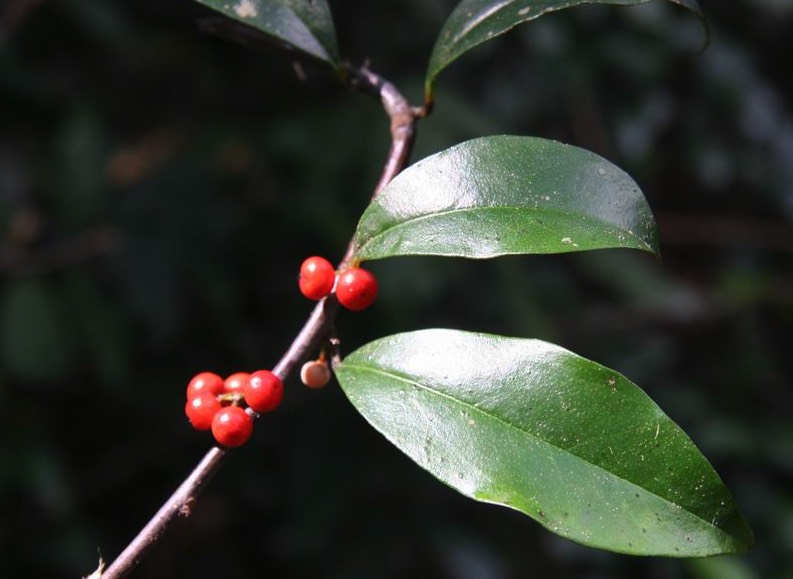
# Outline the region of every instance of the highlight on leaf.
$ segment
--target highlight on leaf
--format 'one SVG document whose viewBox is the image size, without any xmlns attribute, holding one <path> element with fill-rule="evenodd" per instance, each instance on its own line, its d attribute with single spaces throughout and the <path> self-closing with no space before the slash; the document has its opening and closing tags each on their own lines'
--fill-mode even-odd
<svg viewBox="0 0 793 579">
<path fill-rule="evenodd" d="M 349 401 L 375 429 L 440 481 L 475 500 L 503 505 L 523 512 L 553 532 L 585 545 L 629 554 L 690 557 L 743 552 L 753 544 L 752 534 L 719 476 L 689 438 L 643 391 L 617 372 L 544 341 L 440 329 L 433 329 L 387 336 L 353 351 L 334 371 Z"/>
<path fill-rule="evenodd" d="M 373 200 L 360 219 L 354 238 L 356 259 L 368 260 L 405 255 L 437 255 L 473 258 L 489 258 L 511 254 L 549 254 L 608 248 L 631 248 L 658 254 L 657 229 L 652 213 L 638 186 L 629 175 L 605 159 L 580 148 L 541 138 L 516 136 L 491 136 L 470 140 L 424 159 L 403 171 Z"/>
</svg>

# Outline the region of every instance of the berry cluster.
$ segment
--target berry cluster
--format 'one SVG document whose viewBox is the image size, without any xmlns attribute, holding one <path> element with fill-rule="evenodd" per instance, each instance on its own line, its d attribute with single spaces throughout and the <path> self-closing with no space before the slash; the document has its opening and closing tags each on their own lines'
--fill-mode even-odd
<svg viewBox="0 0 793 579">
<path fill-rule="evenodd" d="M 300 269 L 299 285 L 301 293 L 306 297 L 313 300 L 318 300 L 327 296 L 335 289 L 336 297 L 342 306 L 353 311 L 360 311 L 370 306 L 376 300 L 378 289 L 377 280 L 372 273 L 359 267 L 351 267 L 337 274 L 330 262 L 323 257 L 313 256 L 304 261 Z"/>
<path fill-rule="evenodd" d="M 251 436 L 253 429 L 253 417 L 243 408 L 243 404 L 253 411 L 259 413 L 273 411 L 280 403 L 283 396 L 283 384 L 279 377 L 268 370 L 260 370 L 252 373 L 237 372 L 224 379 L 212 372 L 202 372 L 192 378 L 187 387 L 187 398 L 185 412 L 192 426 L 198 430 L 211 430 L 214 437 L 219 444 L 228 447 L 242 446 Z"/>
<path fill-rule="evenodd" d="M 268 370 L 261 370 L 251 373 L 237 372 L 224 379 L 212 372 L 202 372 L 193 377 L 187 387 L 186 416 L 196 430 L 211 430 L 214 437 L 219 444 L 228 447 L 236 447 L 245 444 L 252 434 L 254 420 L 252 414 L 273 411 L 280 403 L 283 396 L 283 384 L 280 378 Z M 375 276 L 370 272 L 359 267 L 351 267 L 338 274 L 329 261 L 314 255 L 303 262 L 300 269 L 299 287 L 302 294 L 311 300 L 320 300 L 334 292 L 340 304 L 349 310 L 358 311 L 368 308 L 377 298 L 378 285 Z M 306 362 L 301 370 L 301 381 L 311 389 L 323 388 L 330 380 L 331 372 L 323 353 L 318 360 Z"/>
</svg>

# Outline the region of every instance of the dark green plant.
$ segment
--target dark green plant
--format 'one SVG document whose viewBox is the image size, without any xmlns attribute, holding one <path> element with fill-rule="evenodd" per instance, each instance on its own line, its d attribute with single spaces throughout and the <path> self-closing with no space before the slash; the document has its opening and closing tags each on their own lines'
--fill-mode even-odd
<svg viewBox="0 0 793 579">
<path fill-rule="evenodd" d="M 284 379 L 319 348 L 332 353 L 334 373 L 351 403 L 377 430 L 436 478 L 467 496 L 520 510 L 553 532 L 586 545 L 628 554 L 694 557 L 743 552 L 752 547 L 752 533 L 716 472 L 684 432 L 631 381 L 614 371 L 544 341 L 443 329 L 428 329 L 384 337 L 342 357 L 343 343 L 333 329 L 338 303 L 333 295 L 321 300 L 273 373 Z M 371 202 L 362 215 L 339 270 L 368 261 L 412 254 L 486 259 L 511 254 L 548 254 L 622 247 L 660 254 L 655 219 L 637 184 L 626 173 L 603 158 L 579 148 L 535 137 L 489 136 L 466 141 L 407 167 L 417 122 L 433 111 L 437 76 L 460 56 L 482 43 L 549 12 L 586 4 L 638 5 L 650 0 L 463 0 L 444 24 L 429 59 L 422 106 L 412 107 L 390 82 L 364 66 L 359 68 L 341 60 L 329 8 L 324 0 L 197 0 L 229 17 L 208 25 L 218 34 L 286 47 L 292 55 L 325 65 L 347 85 L 379 96 L 391 121 L 392 146 Z M 189 505 L 229 451 L 216 446 L 102 577 L 119 577 L 127 573 L 173 517 Z M 671 0 L 696 14 L 704 22 L 696 0 Z"/>
</svg>

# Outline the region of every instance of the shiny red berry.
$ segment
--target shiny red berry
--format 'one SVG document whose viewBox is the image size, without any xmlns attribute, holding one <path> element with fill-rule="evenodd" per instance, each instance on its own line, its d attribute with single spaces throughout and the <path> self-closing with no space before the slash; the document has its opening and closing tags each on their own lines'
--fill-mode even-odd
<svg viewBox="0 0 793 579">
<path fill-rule="evenodd" d="M 185 412 L 192 426 L 197 430 L 208 430 L 211 428 L 213 419 L 216 413 L 221 409 L 221 405 L 214 394 L 204 392 L 196 395 L 188 399 L 185 408 Z"/>
<path fill-rule="evenodd" d="M 235 406 L 229 406 L 220 409 L 214 416 L 211 425 L 212 434 L 218 443 L 223 446 L 230 447 L 237 447 L 245 444 L 251 436 L 253 429 L 253 419 L 241 407 Z"/>
<path fill-rule="evenodd" d="M 300 269 L 299 286 L 301 293 L 306 297 L 313 300 L 318 300 L 323 298 L 331 292 L 334 285 L 336 276 L 335 269 L 329 261 L 321 257 L 314 256 L 306 259 L 302 264 Z"/>
<path fill-rule="evenodd" d="M 224 393 L 242 393 L 242 388 L 250 376 L 250 374 L 245 372 L 237 372 L 227 377 L 224 382 Z"/>
<path fill-rule="evenodd" d="M 333 290 L 333 286 L 336 282 L 336 271 L 329 261 L 323 257 L 314 256 L 306 259 L 300 267 L 300 278 L 297 283 L 300 287 L 300 292 L 310 300 L 320 300 L 326 296 Z"/>
<path fill-rule="evenodd" d="M 245 401 L 250 408 L 257 412 L 266 412 L 274 410 L 281 402 L 283 395 L 283 384 L 280 378 L 268 370 L 261 370 L 252 373 L 243 387 L 242 391 Z"/>
<path fill-rule="evenodd" d="M 192 398 L 201 393 L 208 393 L 214 395 L 222 393 L 224 389 L 224 380 L 218 375 L 211 372 L 201 372 L 192 378 L 188 385 L 186 394 L 188 399 Z"/>
<path fill-rule="evenodd" d="M 305 363 L 301 368 L 300 377 L 303 384 L 310 388 L 315 389 L 323 388 L 329 382 L 331 373 L 326 361 L 314 360 Z"/>
<path fill-rule="evenodd" d="M 355 311 L 359 311 L 368 307 L 375 301 L 378 290 L 378 284 L 374 275 L 370 272 L 358 267 L 353 267 L 341 273 L 336 286 L 336 295 L 340 304 L 346 308 Z"/>
</svg>

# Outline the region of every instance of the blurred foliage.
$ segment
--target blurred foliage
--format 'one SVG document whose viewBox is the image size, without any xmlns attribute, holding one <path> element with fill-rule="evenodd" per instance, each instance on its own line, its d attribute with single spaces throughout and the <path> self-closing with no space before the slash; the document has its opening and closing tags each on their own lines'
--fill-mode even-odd
<svg viewBox="0 0 793 579">
<path fill-rule="evenodd" d="M 486 262 L 423 258 L 396 259 L 373 264 L 382 286 L 381 299 L 367 315 L 343 315 L 337 324 L 347 351 L 387 333 L 439 326 L 548 339 L 623 372 L 651 395 L 690 435 L 719 470 L 756 531 L 758 546 L 748 557 L 693 562 L 625 557 L 587 549 L 550 535 L 517 513 L 469 501 L 432 479 L 364 424 L 335 386 L 316 393 L 291 383 L 282 409 L 258 425 L 252 445 L 234 453 L 186 520 L 178 521 L 137 570 L 135 577 L 191 576 L 514 578 L 527 576 L 689 578 L 793 578 L 793 401 L 788 337 L 793 326 L 793 83 L 787 56 L 793 52 L 791 0 L 701 1 L 714 29 L 710 48 L 698 55 L 702 34 L 694 17 L 661 2 L 628 9 L 589 7 L 553 14 L 477 49 L 452 65 L 438 84 L 436 113 L 420 125 L 416 159 L 467 138 L 496 133 L 539 135 L 589 148 L 627 170 L 640 183 L 660 221 L 663 264 L 627 251 L 500 259 Z M 271 366 L 288 345 L 311 307 L 296 291 L 296 271 L 303 257 L 317 252 L 338 260 L 374 185 L 388 144 L 387 123 L 376 101 L 339 88 L 323 71 L 294 65 L 275 52 L 261 51 L 204 35 L 196 22 L 213 14 L 196 3 L 147 0 L 6 0 L 0 7 L 0 461 L 0 560 L 4 576 L 73 577 L 93 571 L 99 554 L 112 559 L 207 450 L 208 437 L 190 430 L 182 414 L 184 386 L 191 375 L 206 368 L 223 373 Z M 332 1 L 342 54 L 357 63 L 365 59 L 418 102 L 429 50 L 452 1 Z"/>
</svg>

